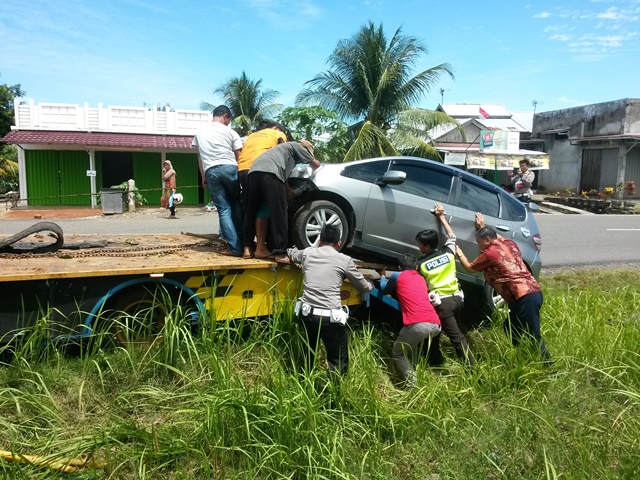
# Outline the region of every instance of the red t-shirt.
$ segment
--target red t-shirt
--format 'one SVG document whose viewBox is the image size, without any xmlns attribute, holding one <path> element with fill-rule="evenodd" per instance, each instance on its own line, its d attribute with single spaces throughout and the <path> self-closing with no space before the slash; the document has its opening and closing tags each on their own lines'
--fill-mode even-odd
<svg viewBox="0 0 640 480">
<path fill-rule="evenodd" d="M 402 311 L 403 319 L 403 323 L 406 325 L 422 322 L 428 322 L 440 325 L 442 324 L 430 301 L 427 286 L 425 281 L 421 274 L 414 270 L 407 270 L 399 273 L 395 287 Z"/>
<path fill-rule="evenodd" d="M 478 257 L 470 265 L 476 271 L 483 272 L 486 280 L 504 299 L 508 304 L 530 293 L 541 291 L 539 284 L 531 274 L 523 261 L 517 244 L 509 239 L 499 238 L 492 241 L 487 249 L 482 251 Z"/>
</svg>

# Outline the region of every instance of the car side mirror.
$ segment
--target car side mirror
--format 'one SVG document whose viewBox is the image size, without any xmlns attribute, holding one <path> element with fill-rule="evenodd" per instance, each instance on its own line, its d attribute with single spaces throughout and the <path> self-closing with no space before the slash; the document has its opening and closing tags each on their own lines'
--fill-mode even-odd
<svg viewBox="0 0 640 480">
<path fill-rule="evenodd" d="M 386 172 L 383 176 L 377 179 L 375 183 L 380 186 L 393 185 L 398 185 L 403 183 L 406 179 L 406 172 L 390 170 Z"/>
</svg>

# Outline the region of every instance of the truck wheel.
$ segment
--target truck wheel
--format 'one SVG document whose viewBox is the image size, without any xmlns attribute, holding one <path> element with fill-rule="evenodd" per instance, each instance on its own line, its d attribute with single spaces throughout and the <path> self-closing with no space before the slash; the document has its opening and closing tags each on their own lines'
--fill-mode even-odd
<svg viewBox="0 0 640 480">
<path fill-rule="evenodd" d="M 121 346 L 146 347 L 163 341 L 161 334 L 171 309 L 175 306 L 174 300 L 163 287 L 146 287 L 142 285 L 128 288 L 119 293 L 113 298 L 108 300 L 107 305 L 102 314 L 102 325 L 112 333 L 116 344 Z"/>
<path fill-rule="evenodd" d="M 294 217 L 292 235 L 295 245 L 300 249 L 318 245 L 321 229 L 326 224 L 333 225 L 339 229 L 342 246 L 344 246 L 348 237 L 349 227 L 347 219 L 341 208 L 331 201 L 321 200 L 317 200 L 306 204 L 297 211 Z"/>
</svg>

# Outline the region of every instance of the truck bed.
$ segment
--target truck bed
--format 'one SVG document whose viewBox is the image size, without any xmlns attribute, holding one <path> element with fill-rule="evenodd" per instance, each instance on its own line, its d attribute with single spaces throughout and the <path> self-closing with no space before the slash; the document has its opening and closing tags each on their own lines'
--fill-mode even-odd
<svg viewBox="0 0 640 480">
<path fill-rule="evenodd" d="M 246 269 L 269 268 L 276 263 L 269 260 L 248 259 L 226 256 L 218 253 L 225 249 L 224 244 L 213 236 L 198 238 L 187 234 L 171 235 L 106 235 L 65 235 L 63 247 L 54 253 L 28 254 L 0 254 L 0 282 L 5 282 L 62 278 L 74 278 L 137 274 L 154 274 L 225 269 Z M 16 244 L 14 248 L 39 244 L 48 241 L 41 235 L 34 235 Z M 107 242 L 105 247 L 75 248 L 79 244 L 101 244 Z"/>
</svg>

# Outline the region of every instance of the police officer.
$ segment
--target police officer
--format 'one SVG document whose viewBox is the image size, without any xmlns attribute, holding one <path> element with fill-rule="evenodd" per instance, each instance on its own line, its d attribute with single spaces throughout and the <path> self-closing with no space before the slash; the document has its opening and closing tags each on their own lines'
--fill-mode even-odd
<svg viewBox="0 0 640 480">
<path fill-rule="evenodd" d="M 308 369 L 313 368 L 320 338 L 326 349 L 330 377 L 334 377 L 338 374 L 345 375 L 348 367 L 348 349 L 346 323 L 348 316 L 348 308 L 341 306 L 340 290 L 345 277 L 355 287 L 362 292 L 370 291 L 372 286 L 357 269 L 351 258 L 337 251 L 341 245 L 340 232 L 336 226 L 326 225 L 322 228 L 318 247 L 309 247 L 303 250 L 293 248 L 286 251 L 291 261 L 301 265 L 304 276 L 304 292 L 296 304 L 296 313 L 301 322 L 306 334 L 308 347 L 305 353 Z"/>
<path fill-rule="evenodd" d="M 442 329 L 452 342 L 457 357 L 472 366 L 475 362 L 474 357 L 470 350 L 465 336 L 460 329 L 458 324 L 463 307 L 463 293 L 459 286 L 455 264 L 456 238 L 451 227 L 445 217 L 444 209 L 441 204 L 435 204 L 434 213 L 443 226 L 446 235 L 445 246 L 438 249 L 439 240 L 438 233 L 434 229 L 420 231 L 416 237 L 419 249 L 424 255 L 418 260 L 419 270 L 427 282 L 428 289 L 431 295 L 436 294 L 432 302 L 441 321 Z M 433 349 L 431 357 L 437 363 L 442 363 L 442 358 L 438 339 L 433 342 Z"/>
</svg>

